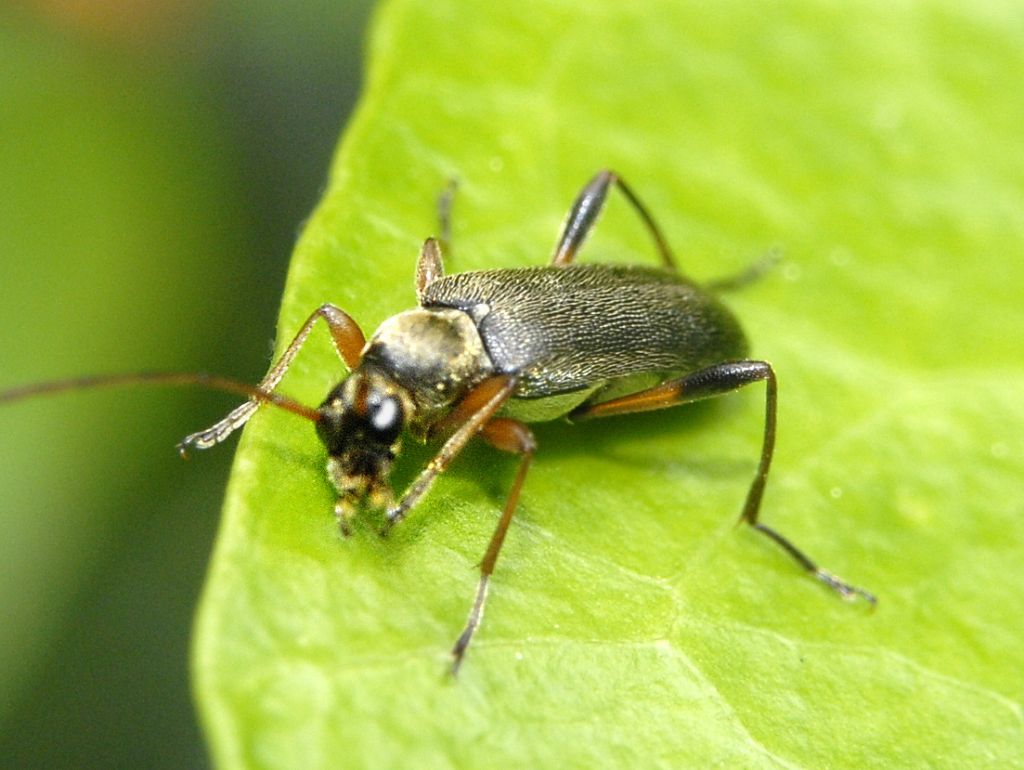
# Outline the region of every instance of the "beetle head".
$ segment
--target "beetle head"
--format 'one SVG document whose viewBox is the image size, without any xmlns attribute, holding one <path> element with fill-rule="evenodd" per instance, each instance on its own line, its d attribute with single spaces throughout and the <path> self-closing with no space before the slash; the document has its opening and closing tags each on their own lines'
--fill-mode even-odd
<svg viewBox="0 0 1024 770">
<path fill-rule="evenodd" d="M 364 500 L 374 507 L 385 507 L 391 503 L 392 492 L 387 480 L 392 463 L 400 448 L 400 437 L 412 410 L 412 403 L 407 393 L 390 378 L 375 368 L 363 366 L 357 369 L 331 391 L 319 408 L 320 418 L 317 424 L 317 431 L 328 452 L 328 475 L 338 494 L 336 510 L 344 528 L 345 520 L 353 516 L 358 505 Z"/>
</svg>

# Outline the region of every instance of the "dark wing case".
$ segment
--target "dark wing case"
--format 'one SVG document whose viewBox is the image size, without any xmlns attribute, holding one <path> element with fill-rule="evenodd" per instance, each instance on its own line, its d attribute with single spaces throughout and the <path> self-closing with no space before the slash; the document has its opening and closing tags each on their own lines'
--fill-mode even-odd
<svg viewBox="0 0 1024 770">
<path fill-rule="evenodd" d="M 484 271 L 448 275 L 427 286 L 421 304 L 425 307 L 460 308 L 474 318 L 497 372 L 518 374 L 522 378 L 517 397 L 536 398 L 575 391 L 644 374 L 659 375 L 651 381 L 687 373 L 715 363 L 745 358 L 748 345 L 734 316 L 712 296 L 680 276 L 661 269 L 635 266 L 585 264 L 579 265 Z"/>
</svg>

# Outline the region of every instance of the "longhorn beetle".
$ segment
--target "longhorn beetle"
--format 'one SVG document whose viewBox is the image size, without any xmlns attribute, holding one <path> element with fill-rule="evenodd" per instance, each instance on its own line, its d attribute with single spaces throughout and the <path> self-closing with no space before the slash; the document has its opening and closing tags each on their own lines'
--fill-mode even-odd
<svg viewBox="0 0 1024 770">
<path fill-rule="evenodd" d="M 631 188 L 614 172 L 603 169 L 591 179 L 574 202 L 548 266 L 444 274 L 441 244 L 448 240 L 452 187 L 440 198 L 441 239 L 428 238 L 422 246 L 414 277 L 419 306 L 386 319 L 368 341 L 353 318 L 332 304 L 323 304 L 310 315 L 280 358 L 256 387 L 205 374 L 146 373 L 82 378 L 26 386 L 0 393 L 0 402 L 65 390 L 143 382 L 198 385 L 245 395 L 249 399 L 209 429 L 186 436 L 178 451 L 212 448 L 245 424 L 262 404 L 271 404 L 312 421 L 327 452 L 327 477 L 337 492 L 334 509 L 342 534 L 350 535 L 349 522 L 363 506 L 387 511 L 382 536 L 404 519 L 471 439 L 478 435 L 495 448 L 520 455 L 518 470 L 481 564 L 477 590 L 464 628 L 453 648 L 452 673 L 457 671 L 483 615 L 488 586 L 537 445 L 528 423 L 566 417 L 571 421 L 660 409 L 729 393 L 753 382 L 766 382 L 765 419 L 760 460 L 739 519 L 775 542 L 806 570 L 845 599 L 861 597 L 873 605 L 876 597 L 823 569 L 784 535 L 760 522 L 758 514 L 772 458 L 776 429 L 777 376 L 768 361 L 747 359 L 747 342 L 736 318 L 714 297 L 714 291 L 744 283 L 750 274 L 700 286 L 682 275 L 660 228 Z M 576 257 L 614 185 L 619 189 L 645 225 L 660 255 L 661 267 L 576 263 Z M 315 325 L 322 318 L 349 373 L 314 410 L 274 391 Z M 402 495 L 396 499 L 387 480 L 404 432 L 421 441 L 444 438 L 437 453 Z"/>
</svg>

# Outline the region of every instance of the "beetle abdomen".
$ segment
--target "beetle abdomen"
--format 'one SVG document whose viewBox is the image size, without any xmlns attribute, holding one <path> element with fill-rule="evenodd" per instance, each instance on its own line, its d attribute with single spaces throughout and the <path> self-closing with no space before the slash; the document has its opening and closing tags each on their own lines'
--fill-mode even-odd
<svg viewBox="0 0 1024 770">
<path fill-rule="evenodd" d="M 716 363 L 745 357 L 747 344 L 736 319 L 719 301 L 685 278 L 661 269 L 633 266 L 590 264 L 471 272 L 446 276 L 429 284 L 422 297 L 423 307 L 449 307 L 464 310 L 475 320 L 496 372 L 517 374 L 522 379 L 516 395 L 520 398 L 537 398 L 590 388 L 650 373 L 661 377 L 682 374 Z"/>
</svg>

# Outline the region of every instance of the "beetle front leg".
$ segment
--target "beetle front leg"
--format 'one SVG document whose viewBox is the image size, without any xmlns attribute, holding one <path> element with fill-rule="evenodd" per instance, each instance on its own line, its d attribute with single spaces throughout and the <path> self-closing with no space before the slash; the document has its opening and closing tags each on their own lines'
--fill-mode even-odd
<svg viewBox="0 0 1024 770">
<path fill-rule="evenodd" d="M 451 248 L 451 214 L 455 196 L 458 186 L 458 180 L 453 176 L 448 181 L 444 189 L 439 195 L 437 201 L 437 211 L 439 230 L 439 237 L 441 248 L 447 254 Z"/>
<path fill-rule="evenodd" d="M 569 213 L 550 264 L 557 266 L 565 266 L 571 264 L 593 227 L 604 205 L 609 188 L 614 184 L 622 192 L 644 223 L 655 243 L 664 266 L 673 272 L 677 271 L 674 257 L 661 230 L 647 209 L 627 184 L 613 171 L 605 169 L 597 173 L 580 192 Z"/>
<path fill-rule="evenodd" d="M 418 301 L 422 303 L 424 291 L 431 283 L 444 276 L 443 256 L 441 246 L 435 238 L 427 238 L 421 249 L 416 268 L 416 292 Z"/>
<path fill-rule="evenodd" d="M 768 362 L 747 360 L 718 364 L 640 392 L 601 403 L 581 406 L 570 415 L 573 420 L 653 410 L 704 399 L 729 393 L 753 382 L 764 380 L 766 384 L 765 427 L 760 460 L 739 519 L 765 535 L 781 547 L 805 569 L 845 599 L 863 598 L 874 606 L 876 599 L 870 592 L 852 585 L 821 567 L 783 535 L 758 521 L 759 510 L 773 454 L 776 430 L 777 383 L 773 369 Z"/>
<path fill-rule="evenodd" d="M 365 336 L 358 325 L 346 312 L 327 302 L 310 315 L 285 351 L 257 387 L 260 391 L 271 392 L 278 385 L 297 353 L 308 337 L 317 319 L 323 318 L 329 328 L 335 349 L 351 371 L 357 366 L 365 343 Z M 190 449 L 206 449 L 221 443 L 232 433 L 243 426 L 257 410 L 261 402 L 251 399 L 233 410 L 224 418 L 209 428 L 189 435 L 178 444 L 179 451 L 184 457 Z"/>
<path fill-rule="evenodd" d="M 451 210 L 458 181 L 452 177 L 438 198 L 437 207 L 439 230 L 439 238 L 428 238 L 423 245 L 417 262 L 416 273 L 416 291 L 418 300 L 422 301 L 423 294 L 428 285 L 444 275 L 443 254 L 448 253 L 451 247 Z"/>
<path fill-rule="evenodd" d="M 448 438 L 435 457 L 431 460 L 397 503 L 387 511 L 385 524 L 380 534 L 386 536 L 392 527 L 404 519 L 408 513 L 429 490 L 437 476 L 445 471 L 450 463 L 505 403 L 511 396 L 517 384 L 515 378 L 508 375 L 498 375 L 489 378 L 478 385 L 467 395 L 444 421 L 445 425 L 458 426 L 454 433 Z"/>
</svg>

